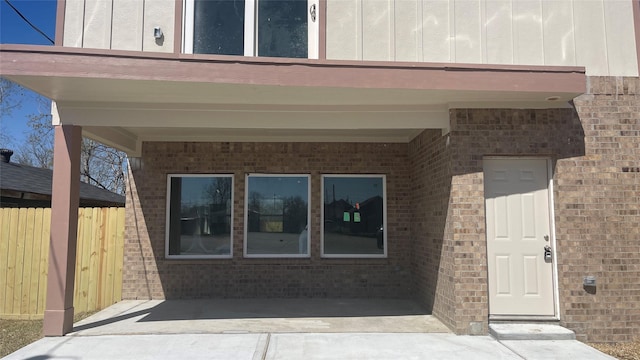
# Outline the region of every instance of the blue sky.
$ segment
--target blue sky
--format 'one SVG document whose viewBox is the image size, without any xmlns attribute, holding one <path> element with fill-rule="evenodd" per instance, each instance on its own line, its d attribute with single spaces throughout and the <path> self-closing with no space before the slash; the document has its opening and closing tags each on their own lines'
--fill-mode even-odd
<svg viewBox="0 0 640 360">
<path fill-rule="evenodd" d="M 51 45 L 48 40 L 32 28 L 14 12 L 4 0 L 0 0 L 0 44 L 26 44 Z M 34 100 L 37 95 L 30 91 L 26 91 L 21 108 L 13 111 L 12 115 L 2 117 L 0 131 L 6 132 L 12 139 L 10 144 L 0 144 L 0 147 L 9 147 L 16 150 L 25 139 L 28 128 L 26 124 L 30 114 L 37 114 L 39 111 Z M 56 0 L 9 0 L 25 17 L 51 38 L 55 36 Z"/>
</svg>

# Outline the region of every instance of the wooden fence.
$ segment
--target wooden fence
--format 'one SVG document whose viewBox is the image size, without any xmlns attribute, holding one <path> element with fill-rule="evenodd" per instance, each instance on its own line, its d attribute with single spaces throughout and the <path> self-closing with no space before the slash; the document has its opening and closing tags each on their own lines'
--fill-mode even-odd
<svg viewBox="0 0 640 360">
<path fill-rule="evenodd" d="M 0 318 L 9 319 L 33 319 L 42 318 L 45 309 L 48 265 L 51 213 L 51 208 L 0 208 Z M 99 310 L 121 300 L 124 235 L 124 208 L 79 208 L 74 304 L 75 313 Z"/>
</svg>

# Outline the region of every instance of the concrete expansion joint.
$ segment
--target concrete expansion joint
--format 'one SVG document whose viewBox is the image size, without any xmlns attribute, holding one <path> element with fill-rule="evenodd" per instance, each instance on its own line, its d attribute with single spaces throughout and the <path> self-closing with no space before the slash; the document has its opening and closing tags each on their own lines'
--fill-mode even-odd
<svg viewBox="0 0 640 360">
<path fill-rule="evenodd" d="M 257 345 L 256 346 L 256 352 L 254 353 L 253 360 L 265 360 L 267 355 L 270 343 L 271 337 L 271 333 L 267 333 L 266 336 L 261 336 L 259 341 Z"/>
</svg>

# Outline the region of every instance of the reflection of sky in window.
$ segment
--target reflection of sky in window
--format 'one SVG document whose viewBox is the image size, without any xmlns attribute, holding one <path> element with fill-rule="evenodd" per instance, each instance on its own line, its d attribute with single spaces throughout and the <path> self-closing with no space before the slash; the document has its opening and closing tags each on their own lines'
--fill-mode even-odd
<svg viewBox="0 0 640 360">
<path fill-rule="evenodd" d="M 204 205 L 213 203 L 207 191 L 210 185 L 216 186 L 217 182 L 217 178 L 207 177 L 182 177 L 182 184 L 181 195 L 183 204 L 196 205 Z"/>
<path fill-rule="evenodd" d="M 263 199 L 280 199 L 298 196 L 307 202 L 308 194 L 308 177 L 278 177 L 250 176 L 248 179 L 249 193 L 258 192 Z"/>
<path fill-rule="evenodd" d="M 348 198 L 350 203 L 363 202 L 368 199 L 375 196 L 383 197 L 383 179 L 379 177 L 372 178 L 362 177 L 324 177 L 324 201 L 330 203 L 333 201 L 334 195 L 333 193 L 335 189 L 335 199 L 338 200 L 342 199 L 346 200 Z"/>
</svg>

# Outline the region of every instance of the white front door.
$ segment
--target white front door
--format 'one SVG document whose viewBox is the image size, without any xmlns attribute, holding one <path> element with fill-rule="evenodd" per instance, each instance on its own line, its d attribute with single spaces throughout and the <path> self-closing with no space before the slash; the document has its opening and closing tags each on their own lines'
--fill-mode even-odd
<svg viewBox="0 0 640 360">
<path fill-rule="evenodd" d="M 485 203 L 487 234 L 489 301 L 489 315 L 522 316 L 553 316 L 555 312 L 554 299 L 553 262 L 549 256 L 545 257 L 545 247 L 553 248 L 551 232 L 548 181 L 549 183 L 548 164 L 547 159 L 515 158 L 484 158 Z"/>
</svg>

